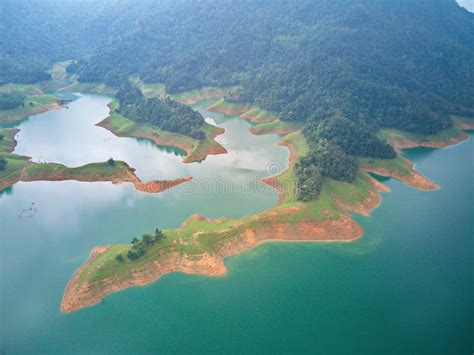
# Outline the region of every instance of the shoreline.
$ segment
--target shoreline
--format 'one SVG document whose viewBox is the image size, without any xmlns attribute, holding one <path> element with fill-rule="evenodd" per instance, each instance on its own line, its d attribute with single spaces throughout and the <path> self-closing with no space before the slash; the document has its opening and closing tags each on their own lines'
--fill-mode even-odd
<svg viewBox="0 0 474 355">
<path fill-rule="evenodd" d="M 326 188 L 324 198 L 329 197 L 334 205 L 334 211 L 324 209 L 323 205 L 297 202 L 293 197 L 287 201 L 286 184 L 281 185 L 279 178 L 291 173 L 298 156 L 303 154 L 301 147 L 297 147 L 294 141 L 284 138 L 277 143 L 290 150 L 288 167 L 277 176 L 264 178 L 263 182 L 275 188 L 279 193 L 279 200 L 276 206 L 264 211 L 238 220 L 224 219 L 207 219 L 199 215 L 191 215 L 179 228 L 164 232 L 172 234 L 171 241 L 156 252 L 143 264 L 134 264 L 128 261 L 124 274 L 117 273 L 97 279 L 89 278 L 111 258 L 113 254 L 101 260 L 100 256 L 86 260 L 76 272 L 66 287 L 60 309 L 66 314 L 98 303 L 108 295 L 130 287 L 145 285 L 155 281 L 165 274 L 176 272 L 214 276 L 222 275 L 226 273 L 225 258 L 256 247 L 262 243 L 272 241 L 295 242 L 348 242 L 356 240 L 363 235 L 363 230 L 348 213 L 353 212 L 367 216 L 382 203 L 381 192 L 389 192 L 389 188 L 368 174 L 368 171 L 395 178 L 411 186 L 426 190 L 432 190 L 439 187 L 415 170 L 413 163 L 404 158 L 407 170 L 405 175 L 398 171 L 376 167 L 361 167 L 358 182 L 363 184 L 360 200 L 352 200 L 336 189 Z M 178 247 L 193 242 L 198 246 L 203 237 L 214 239 L 213 250 L 204 249 L 190 253 Z M 332 181 L 332 183 L 350 191 L 360 191 L 357 185 Z M 440 145 L 442 147 L 460 142 L 450 139 Z M 127 251 L 128 245 L 114 245 Z M 217 228 L 208 229 L 209 225 L 220 224 Z M 318 209 L 316 216 L 311 214 L 314 208 Z M 112 250 L 110 245 L 104 252 Z M 321 192 L 320 200 L 324 199 Z M 83 280 L 78 279 L 84 275 Z"/>
<path fill-rule="evenodd" d="M 439 148 L 443 148 L 461 143 L 469 138 L 469 136 L 464 130 L 460 128 L 461 130 L 460 134 L 456 136 L 448 138 L 447 140 L 439 140 L 441 141 L 430 140 L 412 139 L 407 137 L 402 139 L 398 138 L 389 138 L 388 142 L 395 150 L 399 154 L 401 154 L 401 151 L 405 149 L 409 149 L 421 147 L 432 148 L 438 149 Z"/>
<path fill-rule="evenodd" d="M 141 271 L 134 272 L 132 279 L 114 280 L 108 280 L 103 282 L 100 289 L 92 289 L 87 282 L 83 283 L 78 287 L 77 282 L 84 269 L 111 247 L 109 246 L 96 247 L 92 250 L 91 255 L 78 269 L 66 287 L 61 304 L 61 312 L 70 313 L 85 307 L 97 304 L 110 294 L 134 286 L 144 286 L 157 280 L 163 275 L 174 272 L 212 276 L 224 275 L 227 271 L 224 260 L 229 257 L 254 248 L 263 243 L 268 242 L 351 242 L 361 237 L 363 232 L 361 227 L 351 218 L 346 215 L 339 220 L 311 223 L 303 223 L 289 227 L 287 223 L 275 223 L 265 228 L 254 230 L 248 228 L 237 234 L 223 245 L 213 254 L 204 253 L 198 256 L 182 255 L 178 252 L 164 253 L 153 263 L 153 268 Z M 203 219 L 201 215 L 192 215 L 183 225 L 194 219 Z M 212 224 L 214 220 L 207 220 Z"/>
<path fill-rule="evenodd" d="M 60 103 L 60 102 L 59 98 L 57 101 L 39 106 L 27 112 L 14 115 L 5 117 L 1 119 L 0 120 L 0 124 L 10 123 L 14 123 L 18 122 L 27 117 L 36 115 L 47 112 L 53 110 L 59 110 L 64 108 Z"/>
<path fill-rule="evenodd" d="M 404 162 L 410 170 L 410 175 L 405 175 L 400 173 L 396 171 L 392 171 L 388 169 L 362 164 L 360 168 L 365 171 L 369 173 L 373 173 L 380 176 L 385 177 L 392 178 L 406 185 L 420 190 L 431 191 L 439 189 L 439 185 L 438 185 L 417 171 L 415 170 L 414 163 L 407 159 L 403 158 Z M 412 149 L 410 148 L 403 148 L 406 149 Z"/>
<path fill-rule="evenodd" d="M 110 121 L 113 114 L 113 110 L 112 103 L 108 104 L 109 110 L 109 116 L 94 125 L 101 127 L 109 131 L 118 137 L 127 137 L 147 139 L 160 146 L 171 146 L 183 150 L 186 154 L 182 161 L 185 163 L 190 163 L 200 161 L 204 159 L 209 155 L 227 154 L 229 152 L 213 139 L 224 133 L 226 129 L 219 127 L 213 127 L 213 131 L 209 135 L 203 143 L 210 146 L 202 151 L 197 151 L 200 147 L 201 141 L 197 141 L 193 144 L 193 139 L 189 137 L 183 137 L 186 139 L 173 139 L 176 137 L 182 136 L 176 133 L 166 132 L 169 136 L 165 137 L 159 136 L 155 133 L 141 133 L 133 132 L 121 133 Z"/>
<path fill-rule="evenodd" d="M 131 183 L 137 191 L 149 193 L 159 193 L 186 182 L 193 180 L 191 176 L 168 180 L 158 180 L 143 182 L 135 174 L 135 169 L 131 168 L 127 163 L 120 161 L 115 161 L 111 167 L 107 162 L 97 163 L 92 163 L 72 168 L 66 166 L 58 163 L 42 163 L 32 162 L 30 157 L 26 156 L 21 156 L 13 153 L 16 147 L 17 143 L 15 138 L 20 129 L 16 128 L 0 129 L 0 132 L 7 133 L 4 146 L 0 146 L 0 153 L 6 153 L 5 159 L 20 162 L 18 167 L 7 175 L 0 175 L 0 192 L 12 186 L 18 182 L 49 181 L 66 181 L 70 180 L 82 182 L 110 182 L 114 184 Z"/>
<path fill-rule="evenodd" d="M 137 191 L 148 193 L 159 193 L 165 191 L 178 185 L 192 180 L 191 176 L 168 180 L 158 180 L 143 182 L 134 174 L 135 169 L 131 168 L 126 163 L 117 161 L 116 163 L 123 163 L 125 166 L 125 170 L 118 170 L 112 175 L 101 175 L 100 171 L 84 175 L 80 170 L 94 164 L 102 164 L 100 163 L 94 163 L 88 164 L 74 168 L 69 168 L 61 164 L 53 163 L 39 163 L 31 162 L 29 157 L 17 156 L 20 159 L 26 161 L 26 166 L 1 179 L 0 180 L 0 192 L 10 187 L 19 182 L 52 181 L 69 181 L 88 182 L 92 183 L 97 182 L 110 182 L 115 185 L 126 183 L 131 183 Z M 33 166 L 34 172 L 30 173 L 27 169 Z"/>
</svg>

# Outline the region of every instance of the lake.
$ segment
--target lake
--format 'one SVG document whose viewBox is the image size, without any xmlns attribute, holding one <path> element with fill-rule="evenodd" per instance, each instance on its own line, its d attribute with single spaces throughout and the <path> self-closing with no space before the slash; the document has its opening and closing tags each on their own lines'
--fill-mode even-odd
<svg viewBox="0 0 474 355">
<path fill-rule="evenodd" d="M 298 353 L 353 354 L 406 353 L 453 354 L 472 353 L 473 278 L 473 140 L 443 150 L 415 149 L 405 152 L 421 172 L 442 187 L 434 192 L 417 191 L 393 180 L 384 181 L 393 191 L 383 194 L 381 206 L 368 217 L 355 217 L 365 230 L 364 237 L 353 243 L 266 243 L 253 250 L 225 259 L 229 272 L 220 278 L 172 273 L 147 286 L 131 288 L 107 297 L 102 303 L 71 314 L 62 314 L 59 308 L 64 288 L 75 270 L 84 262 L 92 247 L 105 244 L 129 242 L 131 238 L 154 230 L 177 227 L 192 214 L 199 213 L 207 217 L 240 217 L 262 211 L 277 204 L 278 192 L 261 183 L 260 179 L 287 167 L 288 150 L 278 145 L 279 135 L 254 136 L 248 131 L 250 124 L 242 119 L 205 111 L 209 101 L 194 106 L 211 122 L 227 130 L 216 139 L 230 152 L 226 155 L 210 156 L 201 163 L 183 164 L 181 151 L 168 147 L 159 147 L 148 141 L 117 137 L 95 124 L 107 116 L 109 97 L 78 93 L 67 109 L 49 112 L 26 119 L 19 124 L 17 153 L 31 156 L 34 161 L 57 162 L 72 166 L 113 158 L 126 161 L 142 180 L 175 178 L 191 175 L 194 181 L 159 194 L 137 193 L 131 184 L 113 185 L 109 183 L 49 182 L 18 183 L 0 195 L 0 307 L 0 351 L 7 353 L 173 353 Z M 34 202 L 38 211 L 32 217 L 18 216 Z"/>
</svg>

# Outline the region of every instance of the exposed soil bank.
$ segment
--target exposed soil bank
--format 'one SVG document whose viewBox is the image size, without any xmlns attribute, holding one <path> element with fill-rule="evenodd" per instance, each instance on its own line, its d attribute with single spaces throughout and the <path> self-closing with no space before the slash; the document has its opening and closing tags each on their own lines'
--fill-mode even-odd
<svg viewBox="0 0 474 355">
<path fill-rule="evenodd" d="M 228 115 L 233 116 L 241 115 L 250 110 L 251 106 L 248 104 L 227 104 L 226 106 L 220 105 L 219 106 L 219 101 L 207 107 L 208 112 L 209 111 L 218 112 Z"/>
<path fill-rule="evenodd" d="M 207 88 L 198 89 L 187 92 L 183 94 L 179 94 L 171 95 L 175 100 L 184 104 L 189 105 L 193 105 L 201 101 L 210 99 L 221 98 L 233 92 L 237 89 L 232 87 L 230 88 L 225 88 L 205 87 Z"/>
<path fill-rule="evenodd" d="M 186 152 L 186 156 L 182 159 L 184 163 L 190 163 L 200 161 L 204 159 L 209 155 L 228 154 L 227 150 L 221 145 L 214 141 L 214 138 L 224 133 L 225 129 L 220 127 L 216 127 L 211 136 L 207 138 L 207 141 L 202 143 L 199 141 L 194 145 L 191 140 L 181 139 L 180 140 L 174 139 L 173 134 L 167 135 L 158 135 L 151 133 L 134 132 L 120 133 L 115 126 L 109 122 L 108 117 L 95 125 L 108 130 L 118 137 L 130 137 L 147 139 L 153 141 L 155 144 L 163 146 L 171 146 L 176 147 Z M 205 145 L 205 147 L 201 149 L 201 145 Z"/>
<path fill-rule="evenodd" d="M 194 148 L 191 152 L 187 154 L 183 160 L 184 163 L 190 163 L 203 160 L 209 155 L 215 155 L 226 154 L 229 152 L 225 148 L 214 140 L 218 136 L 224 133 L 225 129 L 221 127 L 216 127 L 212 133 L 208 138 L 208 142 L 204 143 L 207 146 L 203 149 L 200 149 L 198 142 L 198 146 Z"/>
<path fill-rule="evenodd" d="M 200 254 L 189 254 L 176 247 L 180 240 L 172 240 L 175 244 L 160 250 L 153 255 L 153 259 L 139 268 L 135 268 L 130 264 L 129 274 L 117 273 L 102 279 L 78 281 L 82 272 L 103 253 L 108 250 L 108 246 L 95 248 L 89 258 L 73 276 L 66 288 L 61 305 L 62 312 L 72 312 L 84 307 L 96 304 L 109 294 L 134 286 L 150 284 L 166 273 L 181 272 L 192 274 L 221 275 L 226 272 L 225 258 L 253 248 L 266 241 L 345 242 L 353 241 L 362 235 L 363 230 L 347 212 L 355 212 L 366 216 L 381 203 L 380 191 L 390 191 L 386 186 L 363 172 L 362 177 L 368 182 L 366 194 L 358 202 L 344 201 L 332 190 L 337 212 L 331 215 L 329 211 L 321 210 L 322 217 L 307 219 L 301 218 L 308 212 L 306 204 L 295 202 L 284 204 L 286 186 L 281 186 L 277 177 L 272 177 L 262 180 L 279 191 L 279 206 L 224 226 L 220 229 L 207 231 L 205 226 L 194 229 L 189 241 L 191 242 L 212 236 L 213 244 L 211 251 Z M 413 163 L 407 160 L 408 174 L 368 165 L 361 168 L 366 171 L 395 178 L 411 186 L 430 191 L 438 186 L 413 169 Z M 443 142 L 433 141 L 422 141 L 398 140 L 391 143 L 398 149 L 420 146 L 441 147 L 461 142 L 468 136 L 463 134 Z M 290 150 L 289 169 L 291 169 L 302 152 L 291 140 L 283 140 L 278 143 Z M 208 223 L 219 223 L 219 220 L 206 220 L 203 216 L 193 215 L 177 230 L 185 233 L 185 228 L 196 219 Z M 240 114 L 247 109 L 219 107 L 218 111 L 233 115 Z"/>
<path fill-rule="evenodd" d="M 381 176 L 393 178 L 409 186 L 422 190 L 436 190 L 439 186 L 418 172 L 414 169 L 414 165 L 411 161 L 404 159 L 404 161 L 410 171 L 410 174 L 403 174 L 399 172 L 383 168 L 371 166 L 372 165 L 361 165 L 361 169 L 368 172 L 374 173 Z"/>
<path fill-rule="evenodd" d="M 268 177 L 263 179 L 262 178 L 262 182 L 276 189 L 279 193 L 278 204 L 283 203 L 285 198 L 285 187 L 280 184 L 278 180 L 287 170 L 285 170 L 277 176 Z M 287 147 L 290 153 L 289 156 L 289 168 L 293 167 L 298 157 L 298 152 L 296 146 L 290 141 L 279 140 L 278 145 L 282 146 Z"/>
<path fill-rule="evenodd" d="M 422 140 L 406 138 L 389 138 L 388 143 L 400 154 L 402 149 L 406 149 L 419 147 L 436 148 L 442 148 L 451 145 L 457 144 L 469 138 L 468 134 L 464 132 L 460 132 L 460 134 L 454 137 L 452 137 L 446 140 L 441 140 L 437 141 L 433 140 Z"/>
<path fill-rule="evenodd" d="M 220 244 L 213 254 L 192 255 L 182 254 L 178 252 L 163 253 L 158 256 L 151 267 L 144 270 L 137 270 L 131 278 L 123 279 L 110 278 L 93 287 L 86 282 L 81 283 L 79 287 L 77 281 L 83 269 L 100 255 L 107 250 L 108 246 L 99 247 L 94 249 L 85 264 L 76 272 L 66 288 L 61 305 L 61 311 L 66 312 L 72 312 L 84 307 L 94 305 L 110 294 L 132 286 L 145 285 L 154 281 L 165 274 L 173 272 L 182 272 L 192 274 L 201 274 L 214 276 L 223 274 L 227 271 L 224 261 L 226 257 L 237 254 L 255 247 L 259 244 L 266 241 L 300 241 L 313 242 L 322 241 L 327 242 L 331 241 L 346 242 L 354 240 L 362 235 L 362 230 L 351 217 L 344 216 L 338 220 L 332 221 L 290 223 L 279 223 L 277 215 L 273 223 L 258 224 L 253 228 L 249 228 L 231 238 L 225 239 L 225 243 Z M 198 215 L 189 218 L 205 218 Z"/>
<path fill-rule="evenodd" d="M 107 129 L 115 135 L 119 137 L 127 137 L 142 138 L 152 140 L 155 144 L 165 146 L 172 146 L 176 147 L 185 151 L 187 155 L 191 154 L 194 147 L 191 143 L 183 142 L 178 142 L 174 141 L 170 138 L 166 137 L 160 137 L 155 135 L 149 134 L 132 133 L 122 134 L 111 124 L 108 122 L 108 118 L 107 118 L 95 125 Z"/>
<path fill-rule="evenodd" d="M 274 129 L 270 131 L 266 132 L 261 132 L 260 128 L 257 126 L 255 127 L 253 127 L 249 130 L 255 135 L 262 135 L 271 133 L 274 134 L 279 134 L 284 135 L 296 132 L 300 130 L 301 128 L 302 127 L 288 128 L 282 128 Z"/>
<path fill-rule="evenodd" d="M 48 163 L 43 164 L 31 162 L 28 157 L 23 157 L 27 165 L 21 169 L 13 172 L 10 176 L 0 179 L 0 191 L 18 182 L 49 181 L 64 181 L 71 180 L 83 182 L 111 182 L 115 184 L 129 183 L 133 184 L 136 190 L 149 193 L 159 193 L 185 182 L 192 180 L 192 177 L 187 177 L 170 180 L 142 182 L 135 174 L 133 168 L 130 168 L 125 162 L 125 168 L 115 170 L 111 173 L 103 173 L 99 168 L 97 171 L 87 172 L 80 171 L 84 167 L 72 168 L 68 168 L 60 164 Z"/>
</svg>

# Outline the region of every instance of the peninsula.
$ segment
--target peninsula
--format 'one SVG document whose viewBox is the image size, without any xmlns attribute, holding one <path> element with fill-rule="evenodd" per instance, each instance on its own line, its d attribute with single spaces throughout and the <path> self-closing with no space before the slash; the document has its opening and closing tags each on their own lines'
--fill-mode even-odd
<svg viewBox="0 0 474 355">
<path fill-rule="evenodd" d="M 2 163 L 0 166 L 0 191 L 5 189 L 20 181 L 26 182 L 37 181 L 59 181 L 72 180 L 86 182 L 112 182 L 113 184 L 132 183 L 137 191 L 152 193 L 159 193 L 182 183 L 190 181 L 193 177 L 185 177 L 172 180 L 167 180 L 143 182 L 135 175 L 134 170 L 127 163 L 110 159 L 105 162 L 87 164 L 79 167 L 70 168 L 61 164 L 53 163 L 37 163 L 32 161 L 29 157 L 13 154 L 16 145 L 15 136 L 20 130 L 16 128 L 0 129 L 0 160 Z"/>
<path fill-rule="evenodd" d="M 346 242 L 355 240 L 363 234 L 362 229 L 349 214 L 353 212 L 366 216 L 381 203 L 380 192 L 387 192 L 388 188 L 368 173 L 394 178 L 415 188 L 426 190 L 433 190 L 438 186 L 415 170 L 412 163 L 399 155 L 392 159 L 359 159 L 360 169 L 353 184 L 326 178 L 319 196 L 314 200 L 307 202 L 298 201 L 295 185 L 295 163 L 308 152 L 308 145 L 300 130 L 295 127 L 284 135 L 279 143 L 290 150 L 289 168 L 278 176 L 264 179 L 265 183 L 277 189 L 280 195 L 278 205 L 266 211 L 240 219 L 207 219 L 200 215 L 192 215 L 180 228 L 163 231 L 165 238 L 150 247 L 144 256 L 136 260 L 120 257 L 133 249 L 133 245 L 122 244 L 101 246 L 93 249 L 88 259 L 75 273 L 66 288 L 61 305 L 62 312 L 72 312 L 84 307 L 96 304 L 109 294 L 129 287 L 147 284 L 170 272 L 183 272 L 193 274 L 220 275 L 226 272 L 224 258 L 252 248 L 265 241 Z M 406 142 L 411 141 L 413 146 L 430 146 L 454 144 L 466 139 L 467 134 L 456 128 L 436 136 L 414 137 L 396 132 Z M 263 124 L 274 124 L 275 130 L 266 129 L 264 133 L 281 133 L 278 127 L 281 122 L 275 117 Z M 248 107 L 241 111 L 232 111 L 232 115 L 250 111 L 259 112 L 263 110 Z M 381 131 L 383 138 L 393 137 L 394 131 Z M 474 128 L 473 122 L 464 122 L 463 129 Z M 211 109 L 217 110 L 217 104 L 212 104 Z M 258 124 L 250 130 L 256 134 L 254 129 Z M 222 100 L 216 102 L 221 106 Z"/>
</svg>

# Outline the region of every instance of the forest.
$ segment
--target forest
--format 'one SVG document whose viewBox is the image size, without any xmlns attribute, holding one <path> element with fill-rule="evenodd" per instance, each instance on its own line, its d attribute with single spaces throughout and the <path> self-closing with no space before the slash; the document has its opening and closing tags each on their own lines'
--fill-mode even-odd
<svg viewBox="0 0 474 355">
<path fill-rule="evenodd" d="M 16 108 L 24 104 L 25 96 L 20 93 L 16 92 L 11 92 L 9 93 L 0 93 L 0 110 L 7 110 Z"/>
<path fill-rule="evenodd" d="M 163 130 L 184 134 L 196 139 L 201 140 L 206 138 L 205 134 L 200 128 L 204 123 L 204 119 L 202 115 L 186 105 L 180 103 L 168 97 L 164 98 L 157 97 L 151 98 L 145 98 L 140 90 L 128 82 L 121 86 L 116 96 L 120 104 L 118 111 L 123 115 L 134 120 L 139 123 L 149 124 L 158 127 Z"/>
<path fill-rule="evenodd" d="M 375 1 L 363 0 L 341 1 L 301 0 L 296 3 L 289 0 L 223 0 L 218 2 L 210 0 L 144 1 L 139 2 L 106 0 L 82 6 L 71 0 L 66 0 L 66 7 L 54 2 L 31 3 L 6 1 L 0 15 L 2 30 L 0 62 L 0 83 L 44 81 L 49 74 L 47 70 L 54 61 L 70 59 L 76 60 L 67 70 L 84 82 L 98 82 L 121 88 L 126 87 L 132 76 L 146 83 L 164 83 L 169 94 L 207 86 L 239 86 L 237 92 L 226 97 L 227 101 L 249 103 L 272 112 L 282 120 L 302 122 L 305 126 L 304 133 L 310 147 L 310 154 L 299 163 L 298 174 L 302 187 L 308 175 L 314 180 L 326 176 L 347 181 L 355 179 L 354 156 L 388 158 L 396 156 L 394 150 L 375 136 L 380 128 L 392 128 L 423 135 L 435 134 L 453 125 L 451 115 L 474 117 L 474 20 L 472 15 L 453 0 Z M 122 97 L 120 111 L 138 121 L 153 124 L 163 129 L 190 134 L 199 140 L 203 133 L 198 128 L 203 118 L 169 99 L 147 99 L 137 96 L 129 102 Z M 38 46 L 39 37 L 52 39 L 49 49 Z M 319 175 L 310 167 L 318 167 Z"/>
</svg>

